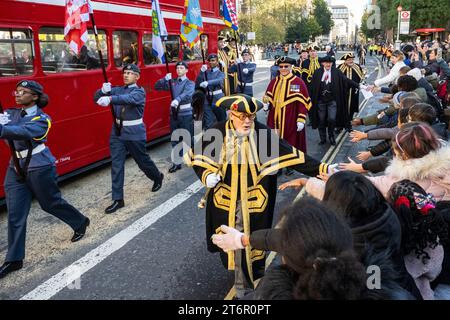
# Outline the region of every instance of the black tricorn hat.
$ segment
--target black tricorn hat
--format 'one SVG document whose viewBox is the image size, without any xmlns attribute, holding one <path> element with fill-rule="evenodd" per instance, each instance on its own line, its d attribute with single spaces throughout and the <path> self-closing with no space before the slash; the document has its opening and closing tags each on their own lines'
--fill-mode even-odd
<svg viewBox="0 0 450 320">
<path fill-rule="evenodd" d="M 235 95 L 227 96 L 223 97 L 216 102 L 216 107 L 222 107 L 231 111 L 243 112 L 249 114 L 254 114 L 263 107 L 263 103 L 255 98 L 244 94 L 233 94 Z"/>
<path fill-rule="evenodd" d="M 345 60 L 344 61 L 349 59 L 353 59 L 356 57 L 352 54 L 354 53 L 348 53 L 344 55 L 341 59 L 341 60 Z"/>
<path fill-rule="evenodd" d="M 292 58 L 285 56 L 283 56 L 278 59 L 277 58 L 276 65 L 284 64 L 282 63 L 286 64 L 296 65 L 294 64 L 296 64 L 296 60 Z"/>
<path fill-rule="evenodd" d="M 334 63 L 335 61 L 335 59 L 331 56 L 326 56 L 319 59 L 320 64 L 321 63 L 328 62 Z"/>
</svg>

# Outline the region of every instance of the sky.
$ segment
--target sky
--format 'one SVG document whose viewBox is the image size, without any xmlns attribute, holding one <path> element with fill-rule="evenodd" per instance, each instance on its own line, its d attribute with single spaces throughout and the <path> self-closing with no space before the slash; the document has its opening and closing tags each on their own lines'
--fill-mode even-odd
<svg viewBox="0 0 450 320">
<path fill-rule="evenodd" d="M 367 1 L 361 0 L 332 0 L 332 5 L 345 5 L 350 8 L 354 15 L 356 24 L 360 25 L 361 21 L 361 18 L 363 14 L 365 5 Z"/>
</svg>

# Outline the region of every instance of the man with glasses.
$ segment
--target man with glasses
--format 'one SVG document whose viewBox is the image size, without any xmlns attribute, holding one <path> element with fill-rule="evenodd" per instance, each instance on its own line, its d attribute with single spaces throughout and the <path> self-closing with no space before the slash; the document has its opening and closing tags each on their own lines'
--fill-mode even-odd
<svg viewBox="0 0 450 320">
<path fill-rule="evenodd" d="M 269 110 L 267 121 L 267 125 L 274 130 L 281 138 L 286 140 L 291 145 L 302 152 L 306 153 L 306 143 L 305 124 L 307 115 L 311 105 L 308 91 L 306 86 L 302 79 L 294 75 L 291 71 L 296 62 L 294 59 L 287 57 L 282 57 L 277 60 L 280 75 L 270 82 L 264 98 L 264 102 L 269 103 L 265 110 Z M 293 173 L 288 169 L 287 174 Z"/>
<path fill-rule="evenodd" d="M 236 228 L 248 235 L 255 230 L 272 227 L 272 223 L 277 191 L 277 170 L 290 166 L 301 173 L 313 176 L 328 172 L 329 166 L 308 156 L 291 146 L 274 133 L 271 129 L 255 120 L 257 111 L 264 105 L 254 98 L 241 94 L 237 94 L 219 99 L 216 105 L 230 110 L 228 121 L 219 123 L 205 133 L 203 137 L 185 157 L 186 163 L 192 167 L 201 181 L 209 190 L 206 197 L 206 231 L 207 247 L 210 252 L 220 252 L 221 260 L 226 268 L 234 271 L 236 295 L 240 299 L 254 288 L 254 281 L 263 275 L 265 263 L 265 252 L 247 247 L 244 250 L 225 252 L 211 242 L 211 236 L 221 232 L 221 224 Z"/>
</svg>

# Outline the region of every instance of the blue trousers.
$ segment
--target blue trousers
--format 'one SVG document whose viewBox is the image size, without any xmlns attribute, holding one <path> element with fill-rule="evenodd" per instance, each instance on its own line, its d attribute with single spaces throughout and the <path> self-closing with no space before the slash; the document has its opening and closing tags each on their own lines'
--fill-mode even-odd
<svg viewBox="0 0 450 320">
<path fill-rule="evenodd" d="M 29 171 L 24 182 L 17 181 L 19 177 L 13 168 L 8 167 L 5 179 L 5 184 L 6 201 L 8 212 L 8 251 L 5 262 L 23 260 L 25 256 L 25 246 L 27 218 L 29 213 L 33 196 L 37 199 L 42 209 L 47 212 L 58 218 L 67 224 L 74 230 L 80 228 L 85 221 L 86 217 L 61 197 L 61 193 L 57 184 L 57 175 L 55 166 L 46 166 L 36 170 Z"/>
<path fill-rule="evenodd" d="M 144 140 L 136 141 L 121 140 L 117 135 L 111 135 L 110 140 L 110 149 L 112 161 L 111 173 L 112 183 L 112 200 L 123 200 L 124 197 L 123 192 L 125 165 L 126 156 L 128 151 L 139 167 L 150 180 L 157 181 L 160 179 L 161 174 L 157 167 L 146 152 L 145 142 Z"/>
<path fill-rule="evenodd" d="M 190 135 L 190 141 L 184 141 L 188 146 L 190 148 L 191 148 L 193 144 L 194 130 L 193 117 L 192 115 L 188 115 L 186 116 L 179 116 L 178 115 L 177 120 L 173 119 L 173 116 L 170 117 L 170 121 L 171 135 L 175 130 L 180 129 L 184 129 L 188 131 Z M 171 145 L 173 149 L 178 143 L 179 143 L 183 141 L 183 139 L 181 137 L 177 140 L 171 140 Z M 181 151 L 183 150 L 180 150 L 179 156 L 182 157 L 183 155 Z"/>
</svg>

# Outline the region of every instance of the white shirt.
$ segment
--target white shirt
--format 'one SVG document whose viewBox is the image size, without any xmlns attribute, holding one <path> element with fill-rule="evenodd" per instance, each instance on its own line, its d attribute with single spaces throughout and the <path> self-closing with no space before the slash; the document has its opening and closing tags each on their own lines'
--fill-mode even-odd
<svg viewBox="0 0 450 320">
<path fill-rule="evenodd" d="M 325 82 L 325 80 L 328 74 L 328 80 L 327 78 L 326 84 L 331 83 L 331 69 L 327 71 L 327 70 L 324 69 L 324 73 L 321 81 L 324 82 Z"/>
</svg>

